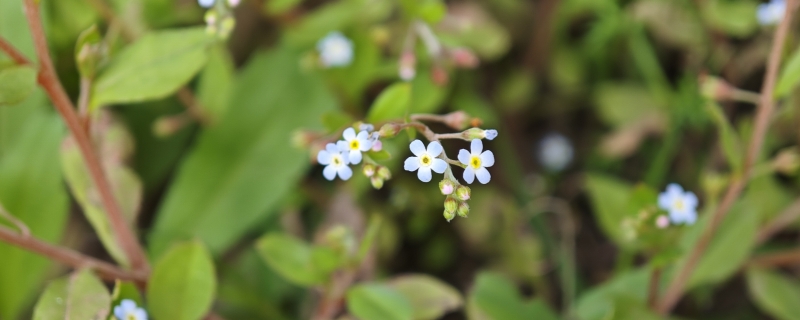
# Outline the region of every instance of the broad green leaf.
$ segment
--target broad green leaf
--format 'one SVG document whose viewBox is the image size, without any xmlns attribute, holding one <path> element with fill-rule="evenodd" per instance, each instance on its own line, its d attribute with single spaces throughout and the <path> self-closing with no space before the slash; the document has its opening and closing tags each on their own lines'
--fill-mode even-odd
<svg viewBox="0 0 800 320">
<path fill-rule="evenodd" d="M 452 87 L 452 81 L 444 86 L 440 86 L 433 83 L 429 69 L 418 70 L 418 73 L 411 82 L 411 95 L 409 109 L 409 113 L 435 113 L 442 108 L 444 102 Z"/>
<path fill-rule="evenodd" d="M 708 101 L 706 107 L 707 111 L 716 125 L 717 126 L 718 134 L 721 140 L 724 153 L 727 160 L 735 172 L 739 172 L 742 167 L 742 158 L 743 154 L 741 143 L 737 133 L 728 120 L 718 104 L 712 101 Z"/>
<path fill-rule="evenodd" d="M 365 283 L 354 286 L 347 291 L 346 297 L 347 307 L 351 314 L 362 320 L 412 320 L 414 311 L 410 302 L 405 296 L 396 290 L 384 284 L 370 283 Z"/>
<path fill-rule="evenodd" d="M 0 69 L 0 106 L 15 105 L 20 103 L 26 99 L 33 91 L 36 86 L 36 77 L 37 73 L 35 69 L 29 66 L 14 66 L 6 68 Z"/>
<path fill-rule="evenodd" d="M 464 302 L 460 293 L 454 288 L 448 284 L 431 276 L 420 274 L 410 274 L 396 277 L 389 281 L 389 285 L 399 292 L 404 295 L 411 305 L 413 310 L 413 319 L 419 320 L 432 319 L 438 319 L 448 312 L 459 309 L 463 306 Z"/>
<path fill-rule="evenodd" d="M 325 280 L 325 276 L 313 261 L 313 249 L 310 245 L 299 239 L 293 237 L 287 234 L 277 233 L 269 233 L 257 241 L 256 248 L 261 256 L 271 268 L 284 277 L 294 283 L 304 286 L 309 286 L 318 284 Z"/>
<path fill-rule="evenodd" d="M 53 281 L 48 285 L 35 307 L 33 316 L 33 320 L 82 319 L 105 320 L 110 311 L 111 296 L 102 282 L 88 270 L 80 270 L 70 275 Z"/>
<path fill-rule="evenodd" d="M 224 115 L 230 105 L 230 93 L 232 89 L 232 84 L 234 80 L 234 67 L 232 59 L 226 47 L 221 44 L 212 47 L 209 54 L 208 62 L 204 69 L 200 75 L 197 92 L 199 101 L 201 106 L 209 115 L 215 122 Z"/>
<path fill-rule="evenodd" d="M 592 288 L 580 296 L 576 304 L 576 313 L 580 320 L 591 320 L 612 319 L 615 312 L 615 302 L 621 298 L 630 299 L 639 303 L 644 303 L 647 295 L 649 276 L 649 269 L 645 268 L 642 268 L 617 275 L 605 283 L 593 286 Z"/>
<path fill-rule="evenodd" d="M 630 243 L 624 233 L 622 227 L 622 223 L 625 218 L 631 214 L 628 211 L 629 199 L 632 192 L 632 187 L 624 182 L 617 180 L 613 178 L 597 174 L 587 174 L 586 179 L 586 186 L 592 205 L 595 216 L 601 228 L 606 235 L 620 245 L 629 245 Z"/>
<path fill-rule="evenodd" d="M 746 275 L 748 290 L 751 297 L 757 306 L 776 319 L 783 320 L 795 320 L 800 319 L 800 290 L 800 283 L 793 277 L 784 276 L 775 271 L 752 268 L 747 270 Z"/>
<path fill-rule="evenodd" d="M 391 154 L 389 154 L 389 152 L 385 150 L 380 150 L 382 151 L 369 151 L 366 153 L 372 160 L 379 161 L 385 161 L 391 159 Z"/>
<path fill-rule="evenodd" d="M 735 204 L 720 225 L 717 232 L 699 262 L 695 267 L 686 287 L 693 288 L 702 284 L 713 284 L 722 282 L 739 270 L 750 254 L 755 245 L 755 239 L 760 219 L 760 208 L 750 204 L 746 196 Z M 707 210 L 700 218 L 698 222 L 689 229 L 680 241 L 684 253 L 688 254 L 695 245 L 711 216 L 711 212 Z M 677 266 L 682 266 L 686 260 L 677 262 Z"/>
<path fill-rule="evenodd" d="M 737 37 L 746 37 L 757 31 L 759 26 L 754 13 L 756 12 L 757 3 L 749 1 L 738 1 L 713 0 L 700 3 L 704 20 L 713 28 L 720 30 L 730 35 Z"/>
<path fill-rule="evenodd" d="M 385 89 L 376 99 L 370 109 L 366 120 L 372 123 L 405 117 L 408 113 L 409 103 L 411 95 L 411 86 L 407 83 L 395 83 Z"/>
<path fill-rule="evenodd" d="M 137 287 L 134 283 L 117 280 L 116 279 L 114 288 L 111 295 L 112 301 L 111 305 L 116 306 L 120 304 L 122 300 L 131 300 L 135 302 L 139 307 L 144 305 L 144 301 Z"/>
<path fill-rule="evenodd" d="M 126 48 L 112 59 L 108 67 L 99 74 L 93 89 L 91 107 L 95 108 L 109 104 L 138 102 L 163 98 L 173 93 L 186 83 L 199 72 L 208 59 L 207 48 L 212 40 L 203 28 L 198 28 L 158 31 L 147 34 Z"/>
<path fill-rule="evenodd" d="M 521 320 L 530 319 L 555 320 L 554 315 L 550 308 L 541 301 L 537 299 L 528 301 L 524 301 L 518 292 L 514 284 L 505 277 L 497 273 L 484 271 L 478 274 L 473 287 L 470 292 L 467 313 L 469 319 Z"/>
<path fill-rule="evenodd" d="M 600 85 L 595 89 L 593 97 L 601 117 L 606 123 L 615 127 L 620 127 L 634 122 L 646 116 L 658 113 L 658 105 L 653 96 L 649 93 L 647 88 L 636 84 L 614 83 L 609 82 Z"/>
<path fill-rule="evenodd" d="M 106 249 L 113 258 L 122 265 L 128 265 L 129 261 L 121 246 L 117 241 L 104 206 L 79 149 L 72 137 L 68 137 L 62 144 L 61 153 L 61 165 L 67 184 L 76 200 L 83 210 L 84 214 L 94 229 Z M 132 144 L 131 138 L 122 126 L 112 122 L 108 126 L 98 125 L 98 127 L 107 127 L 102 132 L 98 133 L 100 142 L 101 158 L 107 178 L 111 184 L 115 197 L 129 223 L 133 223 L 142 200 L 142 183 L 131 169 L 125 167 L 121 161 L 129 153 L 129 149 Z"/>
<path fill-rule="evenodd" d="M 199 236 L 215 255 L 231 245 L 244 233 L 271 214 L 281 199 L 290 192 L 309 164 L 307 152 L 291 147 L 292 132 L 299 128 L 319 128 L 320 115 L 335 108 L 336 101 L 320 80 L 312 74 L 300 72 L 297 55 L 285 49 L 279 49 L 270 53 L 257 55 L 238 77 L 232 97 L 232 107 L 220 121 L 200 134 L 193 149 L 185 158 L 158 213 L 150 240 L 150 252 L 157 257 L 172 242 Z M 230 219 L 234 212 L 237 218 Z"/>
<path fill-rule="evenodd" d="M 202 318 L 211 307 L 214 298 L 217 283 L 214 265 L 211 256 L 204 246 L 197 240 L 176 245 L 169 251 L 155 264 L 147 289 L 147 298 L 149 310 L 153 318 L 160 319 L 187 320 L 197 320 Z"/>
<path fill-rule="evenodd" d="M 705 34 L 702 23 L 693 15 L 690 7 L 681 2 L 674 1 L 654 0 L 638 1 L 629 6 L 629 11 L 635 20 L 643 22 L 657 40 L 666 44 L 688 50 L 699 50 L 704 48 Z"/>
<path fill-rule="evenodd" d="M 796 86 L 800 80 L 800 47 L 798 47 L 792 54 L 788 61 L 783 66 L 775 88 L 775 96 L 780 98 L 789 94 Z"/>
<path fill-rule="evenodd" d="M 58 149 L 65 130 L 63 124 L 44 102 L 44 95 L 38 91 L 21 105 L 10 108 L 0 108 L 0 202 L 9 212 L 28 226 L 34 236 L 49 242 L 60 241 L 68 213 L 68 196 L 61 177 L 61 168 L 58 161 Z M 0 319 L 16 319 L 23 307 L 32 302 L 47 269 L 52 263 L 45 258 L 16 247 L 0 243 L 0 303 Z"/>
<path fill-rule="evenodd" d="M 302 3 L 302 0 L 277 0 L 275 1 L 268 1 L 264 2 L 264 8 L 265 12 L 271 15 L 280 15 L 288 12 L 297 6 Z"/>
<path fill-rule="evenodd" d="M 322 123 L 327 132 L 335 132 L 353 123 L 354 119 L 346 113 L 339 111 L 332 111 L 323 114 L 321 118 Z"/>
</svg>

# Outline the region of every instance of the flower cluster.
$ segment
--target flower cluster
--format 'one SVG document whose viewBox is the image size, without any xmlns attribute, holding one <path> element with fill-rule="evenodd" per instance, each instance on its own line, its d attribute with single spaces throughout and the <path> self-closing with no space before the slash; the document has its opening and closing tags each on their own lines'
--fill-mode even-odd
<svg viewBox="0 0 800 320">
<path fill-rule="evenodd" d="M 148 316 L 147 312 L 142 308 L 137 306 L 136 302 L 132 300 L 128 299 L 123 299 L 118 306 L 114 307 L 114 316 L 119 320 L 147 320 Z"/>
<path fill-rule="evenodd" d="M 232 9 L 238 6 L 241 0 L 229 0 L 225 1 L 209 0 L 198 0 L 199 5 L 204 8 L 209 9 L 205 14 L 204 19 L 206 23 L 206 31 L 210 34 L 215 35 L 222 39 L 227 39 L 227 38 L 233 30 L 235 26 L 235 20 L 233 16 Z"/>
<path fill-rule="evenodd" d="M 473 127 L 458 133 L 435 134 L 426 126 L 414 119 L 437 121 L 445 124 L 452 128 L 464 128 L 469 121 L 469 117 L 462 110 L 445 115 L 411 115 L 411 122 L 402 121 L 385 123 L 377 132 L 372 124 L 360 123 L 343 130 L 340 141 L 327 143 L 324 149 L 318 152 L 316 159 L 319 164 L 324 165 L 323 176 L 331 181 L 338 177 L 343 180 L 348 180 L 354 174 L 349 165 L 356 165 L 363 162 L 363 174 L 369 178 L 374 188 L 380 189 L 386 180 L 391 179 L 391 173 L 387 167 L 378 164 L 375 159 L 388 158 L 388 153 L 382 150 L 381 138 L 394 137 L 403 129 L 418 129 L 430 141 L 427 145 L 419 139 L 412 141 L 409 146 L 412 156 L 406 158 L 403 164 L 404 171 L 415 172 L 421 182 L 432 182 L 434 174 L 444 174 L 444 178 L 439 183 L 440 190 L 446 197 L 444 204 L 444 217 L 450 222 L 456 215 L 467 218 L 469 211 L 468 201 L 471 196 L 470 188 L 461 184 L 452 171 L 451 164 L 463 168 L 463 181 L 468 185 L 476 181 L 484 185 L 491 180 L 491 174 L 488 169 L 494 165 L 495 159 L 493 151 L 485 150 L 482 139 L 493 140 L 498 136 L 497 130 L 486 130 Z M 448 158 L 440 141 L 445 139 L 457 139 L 470 141 L 470 150 L 460 149 L 456 161 Z M 305 133 L 296 137 L 301 145 L 311 136 Z"/>
</svg>

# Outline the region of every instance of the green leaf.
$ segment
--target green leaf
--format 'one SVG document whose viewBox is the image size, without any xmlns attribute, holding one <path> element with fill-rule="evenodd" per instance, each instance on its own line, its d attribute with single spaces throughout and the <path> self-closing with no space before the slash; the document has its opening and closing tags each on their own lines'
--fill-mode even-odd
<svg viewBox="0 0 800 320">
<path fill-rule="evenodd" d="M 637 121 L 649 115 L 658 114 L 659 108 L 657 102 L 649 92 L 647 88 L 637 84 L 615 83 L 608 82 L 597 86 L 594 92 L 594 102 L 597 106 L 601 117 L 606 123 L 616 127 L 620 127 Z"/>
<path fill-rule="evenodd" d="M 102 37 L 96 25 L 92 25 L 91 27 L 85 30 L 79 35 L 75 48 L 75 61 L 81 77 L 90 79 L 94 78 L 98 65 L 102 59 L 107 57 L 107 51 L 103 51 L 100 46 L 101 46 Z"/>
<path fill-rule="evenodd" d="M 368 151 L 367 154 L 372 160 L 377 161 L 385 161 L 391 159 L 391 155 L 388 151 L 384 150 L 380 150 L 382 151 Z"/>
<path fill-rule="evenodd" d="M 234 64 L 230 55 L 225 46 L 219 44 L 211 47 L 208 62 L 204 69 L 200 75 L 197 92 L 200 105 L 211 117 L 215 121 L 219 119 L 226 113 L 230 103 L 230 95 L 234 78 Z"/>
<path fill-rule="evenodd" d="M 411 84 L 399 82 L 392 85 L 382 91 L 370 108 L 367 118 L 368 122 L 372 122 L 372 123 L 394 119 L 405 117 L 408 113 L 409 103 L 411 95 Z"/>
<path fill-rule="evenodd" d="M 288 12 L 300 4 L 303 0 L 278 0 L 274 1 L 268 1 L 264 2 L 264 9 L 268 14 L 273 15 L 280 15 Z"/>
<path fill-rule="evenodd" d="M 211 307 L 215 293 L 217 283 L 213 261 L 207 249 L 197 240 L 176 245 L 160 259 L 154 268 L 147 289 L 147 298 L 151 315 L 157 319 L 190 320 L 201 319 Z"/>
<path fill-rule="evenodd" d="M 0 106 L 9 105 L 15 105 L 20 103 L 26 99 L 33 91 L 36 86 L 36 77 L 37 73 L 35 69 L 29 66 L 13 66 L 4 69 L 0 69 Z"/>
<path fill-rule="evenodd" d="M 205 28 L 199 27 L 185 29 L 158 31 L 147 34 L 125 49 L 112 59 L 108 67 L 100 73 L 94 85 L 91 106 L 95 108 L 109 104 L 138 102 L 163 98 L 175 92 L 199 72 L 208 59 L 207 48 L 213 38 L 206 33 Z"/>
<path fill-rule="evenodd" d="M 198 237 L 203 240 L 214 254 L 220 253 L 273 212 L 281 199 L 292 190 L 309 165 L 307 152 L 291 147 L 292 131 L 302 127 L 319 128 L 320 114 L 336 108 L 336 101 L 321 81 L 312 74 L 301 72 L 296 54 L 284 48 L 267 54 L 258 54 L 239 76 L 235 85 L 231 102 L 233 106 L 220 121 L 200 134 L 193 150 L 186 156 L 158 213 L 150 240 L 150 251 L 157 257 L 171 242 Z M 236 213 L 236 219 L 231 219 L 231 213 Z"/>
<path fill-rule="evenodd" d="M 592 288 L 580 296 L 576 304 L 576 313 L 579 319 L 589 320 L 614 319 L 615 309 L 615 302 L 621 298 L 630 299 L 637 303 L 645 303 L 647 293 L 650 270 L 647 268 L 641 268 L 623 274 L 619 274 L 602 284 L 593 286 Z"/>
<path fill-rule="evenodd" d="M 712 101 L 707 101 L 706 108 L 712 119 L 716 125 L 721 140 L 724 153 L 726 158 L 733 169 L 734 172 L 740 172 L 742 168 L 742 161 L 743 151 L 739 137 L 736 131 L 731 125 L 719 105 Z"/>
<path fill-rule="evenodd" d="M 788 277 L 779 273 L 774 271 L 755 268 L 751 268 L 747 270 L 746 276 L 748 288 L 748 292 L 757 306 L 776 319 L 783 320 L 795 320 L 800 319 L 800 290 L 800 283 L 793 277 Z"/>
<path fill-rule="evenodd" d="M 63 123 L 45 102 L 43 94 L 39 90 L 22 104 L 12 108 L 0 108 L 0 201 L 9 212 L 28 226 L 34 236 L 48 242 L 55 242 L 61 239 L 68 214 L 68 196 L 61 177 L 58 150 L 64 131 Z M 41 256 L 8 244 L 0 243 L 0 316 L 4 319 L 18 319 L 21 309 L 33 301 L 45 274 L 52 262 Z M 0 8 L 4 7 L 5 1 L 0 1 Z M 1 17 L 5 9 L 0 9 Z M 0 25 L 5 22 L 0 19 Z"/>
<path fill-rule="evenodd" d="M 687 285 L 688 288 L 693 288 L 702 284 L 713 284 L 722 282 L 738 271 L 749 256 L 755 245 L 755 239 L 760 219 L 760 208 L 751 205 L 747 194 L 745 197 L 735 203 L 719 227 L 717 232 L 694 270 Z M 699 221 L 689 229 L 680 241 L 683 252 L 689 253 L 696 244 L 702 231 L 711 218 L 711 211 L 704 213 Z M 685 260 L 677 263 L 678 268 L 684 264 Z"/>
<path fill-rule="evenodd" d="M 775 97 L 783 97 L 789 94 L 796 86 L 800 80 L 800 47 L 798 47 L 785 64 L 782 69 L 775 88 Z"/>
<path fill-rule="evenodd" d="M 116 237 L 103 204 L 79 149 L 72 137 L 68 137 L 62 144 L 61 153 L 61 165 L 67 184 L 87 219 L 94 229 L 107 251 L 116 261 L 125 266 L 129 264 L 127 257 Z M 117 123 L 110 123 L 97 134 L 100 141 L 100 149 L 104 151 L 101 155 L 105 173 L 110 182 L 116 199 L 129 223 L 134 221 L 142 200 L 143 187 L 141 182 L 133 171 L 125 166 L 120 160 L 126 156 L 133 142 L 125 129 Z"/>
<path fill-rule="evenodd" d="M 757 3 L 748 1 L 738 1 L 713 0 L 700 3 L 704 19 L 711 27 L 736 37 L 745 37 L 749 36 L 758 30 L 759 25 L 756 19 L 756 11 Z"/>
<path fill-rule="evenodd" d="M 475 283 L 470 293 L 467 312 L 470 319 L 493 319 L 516 320 L 529 319 L 556 320 L 557 318 L 549 307 L 541 301 L 537 299 L 531 300 L 526 302 L 522 299 L 513 283 L 503 276 L 497 273 L 484 271 L 478 274 L 476 278 Z"/>
<path fill-rule="evenodd" d="M 111 306 L 116 306 L 120 304 L 122 300 L 131 300 L 135 302 L 138 306 L 143 306 L 143 299 L 137 287 L 134 283 L 117 280 L 116 279 L 114 289 L 111 296 L 112 300 Z"/>
<path fill-rule="evenodd" d="M 463 299 L 460 293 L 456 289 L 440 280 L 430 276 L 421 274 L 412 274 L 395 277 L 387 284 L 406 297 L 410 303 L 413 310 L 413 319 L 421 320 L 432 319 L 438 319 L 448 312 L 459 309 L 463 306 Z"/>
<path fill-rule="evenodd" d="M 452 82 L 448 82 L 447 86 L 440 86 L 433 83 L 429 69 L 418 70 L 418 73 L 411 82 L 411 94 L 409 112 L 414 113 L 434 113 L 442 108 L 444 102 L 452 87 Z"/>
<path fill-rule="evenodd" d="M 277 233 L 271 233 L 266 235 L 257 241 L 256 246 L 259 253 L 269 266 L 275 270 L 276 272 L 292 282 L 302 286 L 311 286 L 320 283 L 326 279 L 324 275 L 313 261 L 312 247 L 303 241 L 287 234 Z"/>
<path fill-rule="evenodd" d="M 406 297 L 394 289 L 384 284 L 370 283 L 366 283 L 357 285 L 348 290 L 346 296 L 347 307 L 351 314 L 362 320 L 409 320 L 413 319 L 413 311 L 412 306 Z"/>
<path fill-rule="evenodd" d="M 88 270 L 80 270 L 70 275 L 53 281 L 48 285 L 35 307 L 33 316 L 33 320 L 80 319 L 93 319 L 98 320 L 106 318 L 110 312 L 111 296 L 102 282 Z"/>
<path fill-rule="evenodd" d="M 587 174 L 586 179 L 586 186 L 595 214 L 600 226 L 607 236 L 619 244 L 626 246 L 631 244 L 625 236 L 622 227 L 622 222 L 631 213 L 628 212 L 629 200 L 632 190 L 631 186 L 623 182 L 616 179 L 598 174 Z"/>
<path fill-rule="evenodd" d="M 335 132 L 353 123 L 354 119 L 346 113 L 339 111 L 330 111 L 332 112 L 327 112 L 322 115 L 321 121 L 323 125 L 327 132 Z"/>
</svg>

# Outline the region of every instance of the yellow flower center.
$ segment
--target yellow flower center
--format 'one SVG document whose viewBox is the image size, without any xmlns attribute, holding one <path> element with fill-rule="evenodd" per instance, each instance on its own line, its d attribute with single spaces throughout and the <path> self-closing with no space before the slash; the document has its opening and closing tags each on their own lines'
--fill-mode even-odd
<svg viewBox="0 0 800 320">
<path fill-rule="evenodd" d="M 128 313 L 125 320 L 138 320 L 134 314 L 132 313 Z"/>
<path fill-rule="evenodd" d="M 350 142 L 350 146 L 351 150 L 359 150 L 360 144 L 358 140 L 355 139 Z"/>
<path fill-rule="evenodd" d="M 677 210 L 684 210 L 684 203 L 682 200 L 678 199 L 673 202 L 673 207 Z"/>
<path fill-rule="evenodd" d="M 430 166 L 432 162 L 432 160 L 430 156 L 426 154 L 421 157 L 420 156 L 420 161 L 423 166 Z"/>
<path fill-rule="evenodd" d="M 473 154 L 470 159 L 469 165 L 475 169 L 476 169 L 480 168 L 481 164 L 481 160 L 480 160 L 479 156 L 474 156 Z"/>
<path fill-rule="evenodd" d="M 332 156 L 332 164 L 335 166 L 340 166 L 342 163 L 343 162 L 341 156 L 336 155 L 338 156 Z"/>
</svg>

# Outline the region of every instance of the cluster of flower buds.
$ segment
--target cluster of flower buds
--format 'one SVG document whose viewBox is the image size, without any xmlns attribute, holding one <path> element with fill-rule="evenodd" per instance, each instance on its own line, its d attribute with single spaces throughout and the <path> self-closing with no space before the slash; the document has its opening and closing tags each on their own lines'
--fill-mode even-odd
<svg viewBox="0 0 800 320">
<path fill-rule="evenodd" d="M 364 164 L 363 168 L 363 172 L 366 177 L 370 178 L 371 185 L 376 189 L 381 189 L 385 181 L 391 179 L 391 172 L 387 167 L 376 164 Z"/>
<path fill-rule="evenodd" d="M 448 222 L 455 218 L 456 215 L 463 218 L 467 218 L 469 213 L 469 206 L 467 202 L 471 196 L 471 191 L 469 187 L 462 185 L 455 181 L 446 178 L 439 182 L 439 188 L 443 195 L 446 195 L 444 206 L 444 217 Z"/>
<path fill-rule="evenodd" d="M 204 15 L 204 19 L 206 23 L 206 30 L 210 35 L 215 35 L 221 39 L 227 39 L 230 34 L 233 30 L 235 26 L 235 19 L 233 15 L 232 9 L 238 6 L 241 0 L 229 0 L 225 1 L 219 0 L 198 0 L 198 3 L 201 7 L 209 9 Z"/>
</svg>

